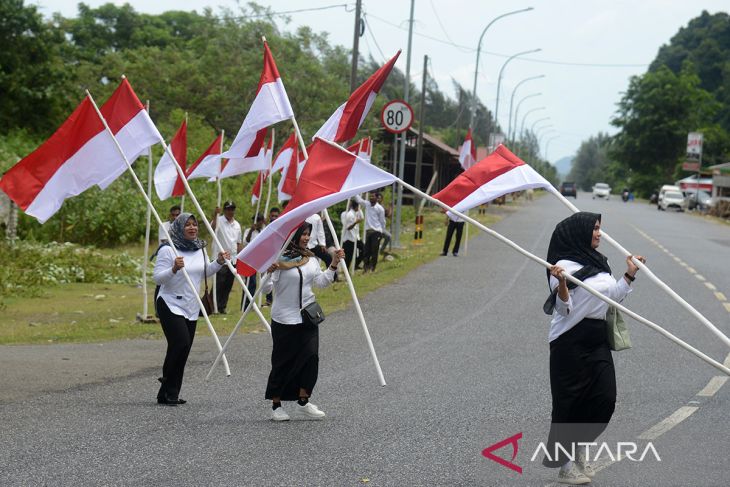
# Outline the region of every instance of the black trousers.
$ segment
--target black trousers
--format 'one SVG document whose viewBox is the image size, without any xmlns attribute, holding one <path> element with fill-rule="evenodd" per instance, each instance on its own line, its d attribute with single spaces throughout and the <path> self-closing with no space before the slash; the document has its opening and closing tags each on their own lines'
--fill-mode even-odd
<svg viewBox="0 0 730 487">
<path fill-rule="evenodd" d="M 345 259 L 346 265 L 349 269 L 352 261 L 355 249 L 355 242 L 351 241 L 343 241 L 343 249 L 345 252 Z M 362 242 L 358 239 L 357 244 L 358 255 L 355 264 L 356 268 L 359 267 L 363 260 L 364 246 Z"/>
<path fill-rule="evenodd" d="M 379 247 L 380 240 L 382 236 L 381 232 L 373 230 L 366 230 L 366 236 L 364 258 L 364 270 L 369 270 L 374 271 L 376 267 L 378 259 Z"/>
<path fill-rule="evenodd" d="M 223 314 L 226 310 L 230 294 L 235 277 L 231 272 L 227 266 L 225 266 L 219 270 L 216 275 L 216 296 L 218 312 Z"/>
<path fill-rule="evenodd" d="M 173 314 L 163 299 L 158 297 L 156 307 L 160 318 L 160 322 L 167 341 L 167 350 L 163 365 L 163 374 L 160 380 L 162 384 L 157 395 L 158 399 L 177 399 L 182 385 L 184 370 L 195 336 L 197 320 L 191 321 L 180 315 Z"/>
<path fill-rule="evenodd" d="M 453 249 L 453 253 L 458 253 L 460 246 L 463 231 L 464 227 L 464 222 L 454 222 L 453 220 L 449 220 L 446 236 L 443 249 L 443 253 L 447 254 L 454 231 L 456 231 L 456 237 Z"/>
<path fill-rule="evenodd" d="M 573 444 L 576 452 L 582 451 L 576 443 L 583 442 L 593 442 L 606 428 L 614 412 L 617 391 L 614 365 L 607 337 L 607 325 L 605 320 L 591 319 L 586 318 L 550 343 L 550 376 L 552 399 L 552 418 L 551 427 L 546 447 L 551 458 L 543 458 L 543 465 L 553 468 L 561 466 L 568 460 L 560 449 L 555 456 L 555 442 L 559 444 L 570 453 Z"/>
<path fill-rule="evenodd" d="M 318 327 L 306 327 L 302 324 L 296 325 L 285 325 L 272 320 L 271 326 L 273 343 L 273 347 L 271 359 L 272 368 L 268 380 L 265 395 L 266 400 L 278 397 L 282 400 L 291 401 L 299 399 L 299 389 L 304 389 L 310 397 L 318 379 L 318 365 L 319 331 Z"/>
<path fill-rule="evenodd" d="M 253 274 L 247 278 L 247 288 L 252 296 L 255 294 L 257 286 L 257 275 Z M 247 305 L 248 305 L 249 301 L 244 291 L 242 291 L 241 306 L 241 310 L 244 310 Z"/>
</svg>

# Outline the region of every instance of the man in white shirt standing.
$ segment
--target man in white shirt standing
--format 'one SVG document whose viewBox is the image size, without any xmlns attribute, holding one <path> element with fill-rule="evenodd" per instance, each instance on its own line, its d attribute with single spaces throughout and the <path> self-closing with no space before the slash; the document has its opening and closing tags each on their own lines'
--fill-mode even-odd
<svg viewBox="0 0 730 487">
<path fill-rule="evenodd" d="M 169 232 L 171 223 L 180 215 L 181 211 L 181 207 L 179 205 L 175 205 L 170 208 L 168 217 L 168 221 L 162 223 L 162 225 L 158 227 L 158 240 L 159 244 L 167 242 L 167 234 L 164 230 Z"/>
<path fill-rule="evenodd" d="M 359 203 L 355 200 L 351 200 L 349 209 L 341 215 L 343 227 L 343 243 L 342 247 L 345 252 L 346 267 L 350 268 L 353 257 L 357 245 L 358 255 L 356 259 L 355 268 L 359 267 L 362 261 L 363 245 L 360 239 L 359 223 L 363 221 L 364 217 L 362 212 L 359 208 Z"/>
<path fill-rule="evenodd" d="M 265 227 L 263 214 L 259 213 L 252 218 L 252 225 L 243 233 L 243 242 L 242 247 L 245 247 L 262 232 Z M 246 278 L 247 288 L 252 296 L 255 294 L 257 285 L 257 274 L 254 274 Z M 242 296 L 241 307 L 242 311 L 248 304 L 248 300 L 244 292 Z"/>
<path fill-rule="evenodd" d="M 365 223 L 366 235 L 364 257 L 364 272 L 374 271 L 377 265 L 379 246 L 382 234 L 386 227 L 385 218 L 385 212 L 383 207 L 377 203 L 379 192 L 371 192 L 367 201 L 356 195 L 356 201 L 365 206 Z"/>
<path fill-rule="evenodd" d="M 310 238 L 308 245 L 308 249 L 312 251 L 318 258 L 324 262 L 326 266 L 330 265 L 332 258 L 327 251 L 326 239 L 324 229 L 324 224 L 320 215 L 318 214 L 314 214 L 304 220 L 312 225 L 312 228 Z"/>
<path fill-rule="evenodd" d="M 222 245 L 223 249 L 214 249 L 214 254 L 220 251 L 226 251 L 230 253 L 231 257 L 231 261 L 235 266 L 236 256 L 242 249 L 243 238 L 240 224 L 234 219 L 236 206 L 234 202 L 230 201 L 226 201 L 223 206 L 223 215 L 220 215 L 220 208 L 216 207 L 214 216 L 211 222 L 211 225 Z M 225 314 L 229 296 L 235 278 L 226 265 L 216 275 L 216 290 L 217 306 L 219 314 Z"/>
</svg>

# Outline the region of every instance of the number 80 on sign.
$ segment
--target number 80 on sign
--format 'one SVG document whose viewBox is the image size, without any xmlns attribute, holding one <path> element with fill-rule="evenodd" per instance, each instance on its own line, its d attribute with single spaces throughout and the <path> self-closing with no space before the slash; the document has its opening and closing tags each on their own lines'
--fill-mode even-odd
<svg viewBox="0 0 730 487">
<path fill-rule="evenodd" d="M 404 132 L 410 128 L 414 119 L 413 111 L 409 104 L 402 100 L 392 100 L 385 105 L 381 113 L 381 121 L 385 129 L 392 133 L 398 134 Z"/>
</svg>

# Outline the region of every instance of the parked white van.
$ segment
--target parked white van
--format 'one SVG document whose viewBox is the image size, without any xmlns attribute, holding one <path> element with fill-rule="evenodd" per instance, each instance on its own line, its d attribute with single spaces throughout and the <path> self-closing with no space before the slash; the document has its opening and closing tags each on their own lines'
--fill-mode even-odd
<svg viewBox="0 0 730 487">
<path fill-rule="evenodd" d="M 661 206 L 664 194 L 668 191 L 680 192 L 681 194 L 681 188 L 680 190 L 679 186 L 673 185 L 663 185 L 660 189 L 658 196 L 657 203 L 657 209 L 666 209 Z"/>
</svg>

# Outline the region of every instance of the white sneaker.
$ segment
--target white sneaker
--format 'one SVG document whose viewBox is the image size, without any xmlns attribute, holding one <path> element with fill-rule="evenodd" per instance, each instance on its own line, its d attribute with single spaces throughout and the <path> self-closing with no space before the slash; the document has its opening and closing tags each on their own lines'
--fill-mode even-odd
<svg viewBox="0 0 730 487">
<path fill-rule="evenodd" d="M 320 410 L 317 406 L 310 402 L 302 406 L 296 403 L 294 412 L 298 419 L 313 420 L 318 420 L 322 419 L 326 416 L 324 412 Z"/>
<path fill-rule="evenodd" d="M 586 477 L 593 478 L 595 475 L 595 471 L 593 467 L 588 463 L 586 458 L 585 458 L 584 454 L 580 453 L 576 457 L 575 464 L 580 472 L 584 474 Z"/>
<path fill-rule="evenodd" d="M 290 417 L 283 408 L 284 407 L 278 407 L 278 408 L 272 411 L 271 419 L 274 421 L 289 421 Z"/>
<path fill-rule="evenodd" d="M 578 469 L 573 462 L 569 469 L 565 469 L 561 468 L 558 477 L 558 483 L 573 485 L 579 485 L 588 484 L 592 481 Z"/>
</svg>

